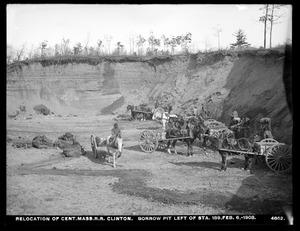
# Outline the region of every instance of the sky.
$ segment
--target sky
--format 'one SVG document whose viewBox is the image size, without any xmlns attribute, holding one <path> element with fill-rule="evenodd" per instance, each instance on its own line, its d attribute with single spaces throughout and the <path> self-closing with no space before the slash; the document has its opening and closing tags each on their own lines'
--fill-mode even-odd
<svg viewBox="0 0 300 231">
<path fill-rule="evenodd" d="M 263 24 L 257 20 L 262 16 L 262 11 L 258 10 L 264 5 L 204 4 L 174 4 L 170 5 L 150 4 L 145 5 L 117 4 L 108 5 L 100 4 L 87 4 L 83 5 L 75 4 L 8 4 L 6 9 L 7 21 L 7 44 L 11 45 L 16 49 L 25 44 L 26 47 L 37 46 L 42 42 L 47 40 L 50 47 L 61 43 L 63 38 L 70 39 L 71 46 L 79 42 L 83 45 L 85 41 L 89 40 L 89 45 L 96 46 L 98 39 L 103 40 L 105 35 L 112 35 L 112 48 L 119 41 L 129 50 L 128 38 L 129 34 L 141 35 L 146 38 L 150 35 L 151 30 L 156 37 L 186 34 L 188 32 L 192 33 L 192 41 L 195 49 L 204 49 L 204 41 L 209 41 L 211 48 L 218 48 L 218 39 L 215 28 L 220 28 L 219 38 L 221 48 L 229 47 L 230 43 L 234 43 L 236 39 L 233 34 L 239 29 L 243 29 L 247 37 L 247 41 L 251 46 L 258 47 L 263 46 Z M 273 46 L 278 44 L 282 44 L 288 39 L 292 38 L 292 5 L 286 5 L 280 9 L 286 16 L 279 20 L 281 23 L 274 25 L 272 41 Z"/>
</svg>

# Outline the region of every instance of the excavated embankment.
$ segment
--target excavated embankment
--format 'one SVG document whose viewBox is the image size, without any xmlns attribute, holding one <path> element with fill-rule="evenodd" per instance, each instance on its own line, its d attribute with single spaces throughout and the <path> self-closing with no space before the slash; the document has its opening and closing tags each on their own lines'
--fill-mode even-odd
<svg viewBox="0 0 300 231">
<path fill-rule="evenodd" d="M 125 114 L 127 104 L 154 103 L 157 99 L 162 105 L 173 104 L 173 113 L 191 113 L 192 107 L 197 106 L 200 110 L 204 106 L 211 117 L 229 124 L 231 110 L 237 110 L 241 116 L 246 115 L 254 121 L 264 117 L 272 117 L 272 125 L 275 138 L 282 142 L 291 143 L 293 123 L 291 114 L 287 105 L 284 85 L 282 80 L 284 59 L 284 53 L 277 51 L 258 51 L 200 53 L 187 56 L 170 56 L 149 58 L 129 57 L 102 57 L 98 58 L 76 57 L 63 57 L 34 60 L 30 60 L 12 64 L 7 67 L 7 112 L 15 111 L 20 105 L 25 105 L 29 109 L 38 104 L 44 104 L 53 112 L 57 114 L 105 114 L 113 112 Z"/>
</svg>

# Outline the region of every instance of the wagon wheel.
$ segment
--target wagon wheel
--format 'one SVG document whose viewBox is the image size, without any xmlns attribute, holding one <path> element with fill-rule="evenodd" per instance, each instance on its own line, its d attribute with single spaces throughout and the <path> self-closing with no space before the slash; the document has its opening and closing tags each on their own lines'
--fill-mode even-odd
<svg viewBox="0 0 300 231">
<path fill-rule="evenodd" d="M 291 147 L 285 144 L 276 144 L 267 149 L 265 159 L 266 157 L 266 162 L 269 168 L 274 171 L 279 172 L 286 172 L 290 170 L 292 165 L 292 156 Z"/>
<path fill-rule="evenodd" d="M 145 152 L 150 153 L 156 150 L 156 149 L 158 145 L 158 140 L 156 135 L 151 131 L 143 131 L 140 136 L 139 141 L 140 148 Z"/>
<path fill-rule="evenodd" d="M 91 137 L 91 147 L 95 157 L 96 159 L 97 157 L 96 141 L 95 138 L 92 134 Z"/>
<path fill-rule="evenodd" d="M 271 138 L 266 138 L 268 139 L 263 139 L 259 142 L 262 143 L 272 143 L 276 144 L 279 142 L 277 141 L 276 140 Z"/>
</svg>

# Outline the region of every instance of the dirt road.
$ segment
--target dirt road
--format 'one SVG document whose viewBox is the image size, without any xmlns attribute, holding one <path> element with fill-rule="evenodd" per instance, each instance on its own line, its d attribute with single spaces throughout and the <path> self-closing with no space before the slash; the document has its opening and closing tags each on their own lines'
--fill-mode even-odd
<svg viewBox="0 0 300 231">
<path fill-rule="evenodd" d="M 32 138 L 37 135 L 45 135 L 52 140 L 67 132 L 75 133 L 76 138 L 86 151 L 85 155 L 78 157 L 66 158 L 61 155 L 62 150 L 57 149 L 13 148 L 11 143 L 7 143 L 7 215 L 135 215 L 232 214 L 279 214 L 283 212 L 282 207 L 292 202 L 292 174 L 273 173 L 264 163 L 257 163 L 250 172 L 242 170 L 243 162 L 243 156 L 232 156 L 227 171 L 220 171 L 221 156 L 216 152 L 210 151 L 206 154 L 200 147 L 194 147 L 194 155 L 190 157 L 185 156 L 186 146 L 178 141 L 177 147 L 179 154 L 171 155 L 163 150 L 157 150 L 151 154 L 142 152 L 138 144 L 139 134 L 144 130 L 157 130 L 161 125 L 153 121 L 119 121 L 119 126 L 123 132 L 124 142 L 124 147 L 122 155 L 117 161 L 117 165 L 115 169 L 101 158 L 95 159 L 91 149 L 90 140 L 91 134 L 101 137 L 108 136 L 114 122 L 113 116 L 93 116 L 59 117 L 51 115 L 38 117 L 30 119 L 7 120 L 7 136 L 14 138 L 19 136 Z"/>
</svg>

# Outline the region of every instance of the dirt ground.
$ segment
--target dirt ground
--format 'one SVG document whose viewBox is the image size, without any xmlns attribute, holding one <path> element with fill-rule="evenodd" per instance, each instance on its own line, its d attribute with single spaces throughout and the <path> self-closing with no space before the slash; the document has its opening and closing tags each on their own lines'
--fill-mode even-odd
<svg viewBox="0 0 300 231">
<path fill-rule="evenodd" d="M 122 155 L 117 161 L 117 167 L 114 168 L 102 158 L 95 159 L 91 149 L 90 138 L 91 134 L 101 137 L 109 135 L 114 122 L 113 115 L 97 116 L 57 117 L 53 115 L 45 116 L 40 115 L 32 119 L 20 118 L 16 120 L 12 119 L 7 119 L 7 136 L 11 138 L 24 137 L 31 139 L 37 135 L 45 135 L 51 139 L 55 139 L 66 132 L 70 132 L 75 135 L 77 140 L 84 148 L 87 153 L 79 157 L 62 157 L 62 150 L 55 148 L 42 149 L 30 148 L 13 148 L 11 142 L 7 143 L 6 157 L 7 179 L 6 185 L 7 195 L 7 215 L 166 215 L 250 214 L 282 214 L 284 206 L 292 204 L 292 173 L 273 173 L 264 162 L 259 162 L 249 171 L 243 171 L 243 156 L 230 156 L 227 172 L 220 171 L 221 161 L 220 154 L 209 149 L 206 154 L 201 148 L 194 146 L 194 155 L 190 157 L 185 156 L 186 146 L 178 141 L 177 147 L 178 155 L 170 155 L 164 150 L 157 150 L 152 153 L 145 153 L 139 148 L 138 140 L 140 133 L 144 130 L 158 130 L 161 125 L 154 121 L 119 121 L 119 126 L 123 133 L 124 145 Z"/>
</svg>

